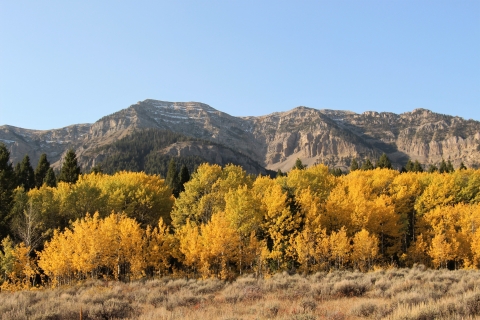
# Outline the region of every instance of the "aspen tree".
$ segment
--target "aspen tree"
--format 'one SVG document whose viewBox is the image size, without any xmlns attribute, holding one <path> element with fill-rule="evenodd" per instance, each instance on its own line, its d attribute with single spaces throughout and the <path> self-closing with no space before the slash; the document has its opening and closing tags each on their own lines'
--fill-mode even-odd
<svg viewBox="0 0 480 320">
<path fill-rule="evenodd" d="M 353 238 L 352 255 L 352 261 L 355 262 L 362 271 L 366 271 L 370 269 L 374 260 L 378 254 L 378 239 L 375 235 L 371 235 L 367 230 L 363 229 L 361 231 L 357 232 Z"/>
</svg>

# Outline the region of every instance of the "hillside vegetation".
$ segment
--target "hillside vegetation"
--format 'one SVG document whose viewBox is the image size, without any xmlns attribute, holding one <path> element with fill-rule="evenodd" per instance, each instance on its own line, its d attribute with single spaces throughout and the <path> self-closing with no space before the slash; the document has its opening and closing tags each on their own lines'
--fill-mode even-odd
<svg viewBox="0 0 480 320">
<path fill-rule="evenodd" d="M 458 170 L 452 173 L 401 173 L 391 169 L 359 170 L 337 177 L 324 165 L 292 170 L 287 175 L 274 178 L 248 175 L 241 167 L 201 164 L 176 200 L 162 178 L 141 173 L 120 172 L 113 175 L 98 173 L 80 175 L 76 183 L 59 182 L 56 187 L 44 186 L 27 190 L 16 188 L 10 226 L 13 240 L 9 236 L 2 241 L 1 261 L 3 289 L 12 290 L 42 285 L 72 284 L 85 279 L 109 279 L 128 280 L 162 276 L 232 279 L 245 274 L 253 274 L 257 277 L 267 277 L 284 271 L 308 274 L 327 271 L 353 269 L 367 272 L 375 267 L 398 266 L 407 267 L 420 263 L 430 268 L 477 269 L 480 265 L 480 193 L 480 170 Z"/>
</svg>

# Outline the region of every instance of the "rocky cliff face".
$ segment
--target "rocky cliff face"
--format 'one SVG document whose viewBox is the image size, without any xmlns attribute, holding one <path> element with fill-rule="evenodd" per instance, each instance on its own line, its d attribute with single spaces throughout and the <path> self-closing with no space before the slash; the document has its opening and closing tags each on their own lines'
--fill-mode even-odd
<svg viewBox="0 0 480 320">
<path fill-rule="evenodd" d="M 167 130 L 215 142 L 217 146 L 201 146 L 198 142 L 174 145 L 162 151 L 169 154 L 205 156 L 206 160 L 215 157 L 233 158 L 228 150 L 235 149 L 269 169 L 288 171 L 298 157 L 306 164 L 325 163 L 329 165 L 346 169 L 354 157 L 361 160 L 367 157 L 374 159 L 385 152 L 398 168 L 410 158 L 426 164 L 439 163 L 442 159 L 450 159 L 457 167 L 462 160 L 469 167 L 478 167 L 480 151 L 480 122 L 434 113 L 428 110 L 420 109 L 402 114 L 367 112 L 361 114 L 345 111 L 323 110 L 301 107 L 285 112 L 258 117 L 234 117 L 203 104 L 194 102 L 178 103 L 150 100 L 145 100 L 90 124 L 75 125 L 55 130 L 38 131 L 6 126 L 0 127 L 0 141 L 6 144 L 10 151 L 13 162 L 18 162 L 27 152 L 35 165 L 41 153 L 45 152 L 50 160 L 58 167 L 65 150 L 74 148 L 85 166 L 91 165 L 97 148 L 121 138 L 136 130 L 151 128 Z"/>
</svg>

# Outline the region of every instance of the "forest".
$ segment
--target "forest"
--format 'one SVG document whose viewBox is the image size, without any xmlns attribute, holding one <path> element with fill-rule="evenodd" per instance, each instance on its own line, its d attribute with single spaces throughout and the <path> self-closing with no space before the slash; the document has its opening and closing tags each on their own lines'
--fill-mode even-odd
<svg viewBox="0 0 480 320">
<path fill-rule="evenodd" d="M 433 269 L 478 269 L 480 265 L 480 170 L 462 168 L 428 172 L 410 169 L 401 171 L 389 169 L 388 160 L 382 156 L 372 168 L 354 168 L 347 174 L 337 174 L 325 165 L 306 167 L 299 163 L 286 174 L 280 173 L 276 177 L 248 175 L 240 166 L 230 165 L 201 164 L 190 176 L 172 160 L 166 178 L 141 172 L 121 171 L 108 175 L 98 170 L 81 174 L 73 151 L 69 151 L 58 177 L 54 177 L 45 156 L 34 171 L 26 159 L 14 168 L 9 161 L 9 151 L 0 144 L 0 185 L 1 249 L 0 253 L 1 289 L 7 291 L 74 284 L 91 279 L 119 280 L 126 282 L 137 279 L 171 277 L 233 280 L 240 276 L 252 275 L 257 278 L 268 278 L 280 273 L 299 274 L 348 270 L 366 271 L 420 265 Z"/>
</svg>

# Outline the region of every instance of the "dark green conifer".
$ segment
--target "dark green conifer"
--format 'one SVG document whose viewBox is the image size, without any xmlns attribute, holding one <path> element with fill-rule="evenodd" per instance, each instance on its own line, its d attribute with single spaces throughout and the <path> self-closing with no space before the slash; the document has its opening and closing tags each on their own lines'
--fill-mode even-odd
<svg viewBox="0 0 480 320">
<path fill-rule="evenodd" d="M 9 232 L 9 224 L 8 217 L 13 204 L 13 192 L 16 185 L 15 174 L 11 163 L 9 158 L 10 154 L 8 150 L 4 144 L 0 142 L 0 239 L 3 239 Z"/>
<path fill-rule="evenodd" d="M 431 173 L 438 171 L 438 169 L 434 164 L 430 164 L 429 169 L 428 167 L 428 172 Z"/>
<path fill-rule="evenodd" d="M 35 174 L 33 169 L 30 163 L 30 159 L 28 155 L 25 155 L 21 163 L 16 166 L 17 173 L 16 171 L 17 177 L 17 185 L 23 187 L 27 193 L 30 189 L 31 189 L 35 187 Z"/>
<path fill-rule="evenodd" d="M 188 168 L 185 166 L 187 165 L 182 165 L 181 169 L 179 173 L 179 193 L 185 191 L 184 184 L 190 180 L 190 174 Z"/>
<path fill-rule="evenodd" d="M 392 165 L 390 160 L 386 154 L 384 153 L 383 153 L 378 160 L 376 164 L 376 167 L 379 168 L 392 169 Z"/>
<path fill-rule="evenodd" d="M 447 172 L 451 173 L 455 171 L 453 166 L 450 160 L 448 160 L 447 163 L 446 168 L 447 166 Z"/>
<path fill-rule="evenodd" d="M 374 167 L 369 158 L 368 157 L 362 165 L 361 170 L 365 171 L 369 170 L 373 170 L 374 168 Z"/>
<path fill-rule="evenodd" d="M 53 169 L 50 167 L 48 170 L 43 182 L 48 186 L 51 187 L 56 187 L 57 185 L 56 177 Z"/>
<path fill-rule="evenodd" d="M 459 170 L 466 170 L 467 169 L 463 162 L 463 161 L 460 163 Z"/>
<path fill-rule="evenodd" d="M 354 159 L 351 161 L 350 170 L 350 171 L 354 171 L 359 169 L 359 167 L 358 163 L 356 159 Z"/>
<path fill-rule="evenodd" d="M 58 179 L 58 181 L 61 181 L 69 183 L 76 183 L 79 177 L 81 170 L 78 164 L 78 163 L 75 152 L 71 149 L 67 151 Z"/>
<path fill-rule="evenodd" d="M 411 171 L 416 172 L 422 172 L 424 171 L 422 165 L 418 162 L 420 161 L 416 160 L 415 161 L 413 165 L 413 170 Z"/>
<path fill-rule="evenodd" d="M 307 166 L 302 163 L 301 159 L 297 158 L 297 159 L 295 163 L 295 164 L 292 169 L 297 169 L 302 170 L 306 168 Z"/>
<path fill-rule="evenodd" d="M 415 171 L 413 169 L 414 163 L 409 159 L 407 162 L 406 167 L 405 165 L 405 169 L 408 173 L 409 172 Z"/>
<path fill-rule="evenodd" d="M 176 196 L 178 196 L 179 192 L 179 177 L 175 159 L 173 157 L 170 161 L 165 181 L 165 183 L 172 189 L 172 193 Z"/>
<path fill-rule="evenodd" d="M 282 169 L 278 169 L 276 176 L 276 178 L 284 176 L 284 173 L 280 170 Z"/>
<path fill-rule="evenodd" d="M 35 187 L 40 188 L 43 184 L 48 171 L 50 168 L 50 164 L 47 159 L 47 157 L 45 153 L 43 153 L 40 157 L 40 158 L 34 173 L 35 177 Z"/>
<path fill-rule="evenodd" d="M 443 158 L 439 168 L 439 172 L 442 173 L 447 173 L 448 171 L 447 165 L 444 159 Z"/>
</svg>

